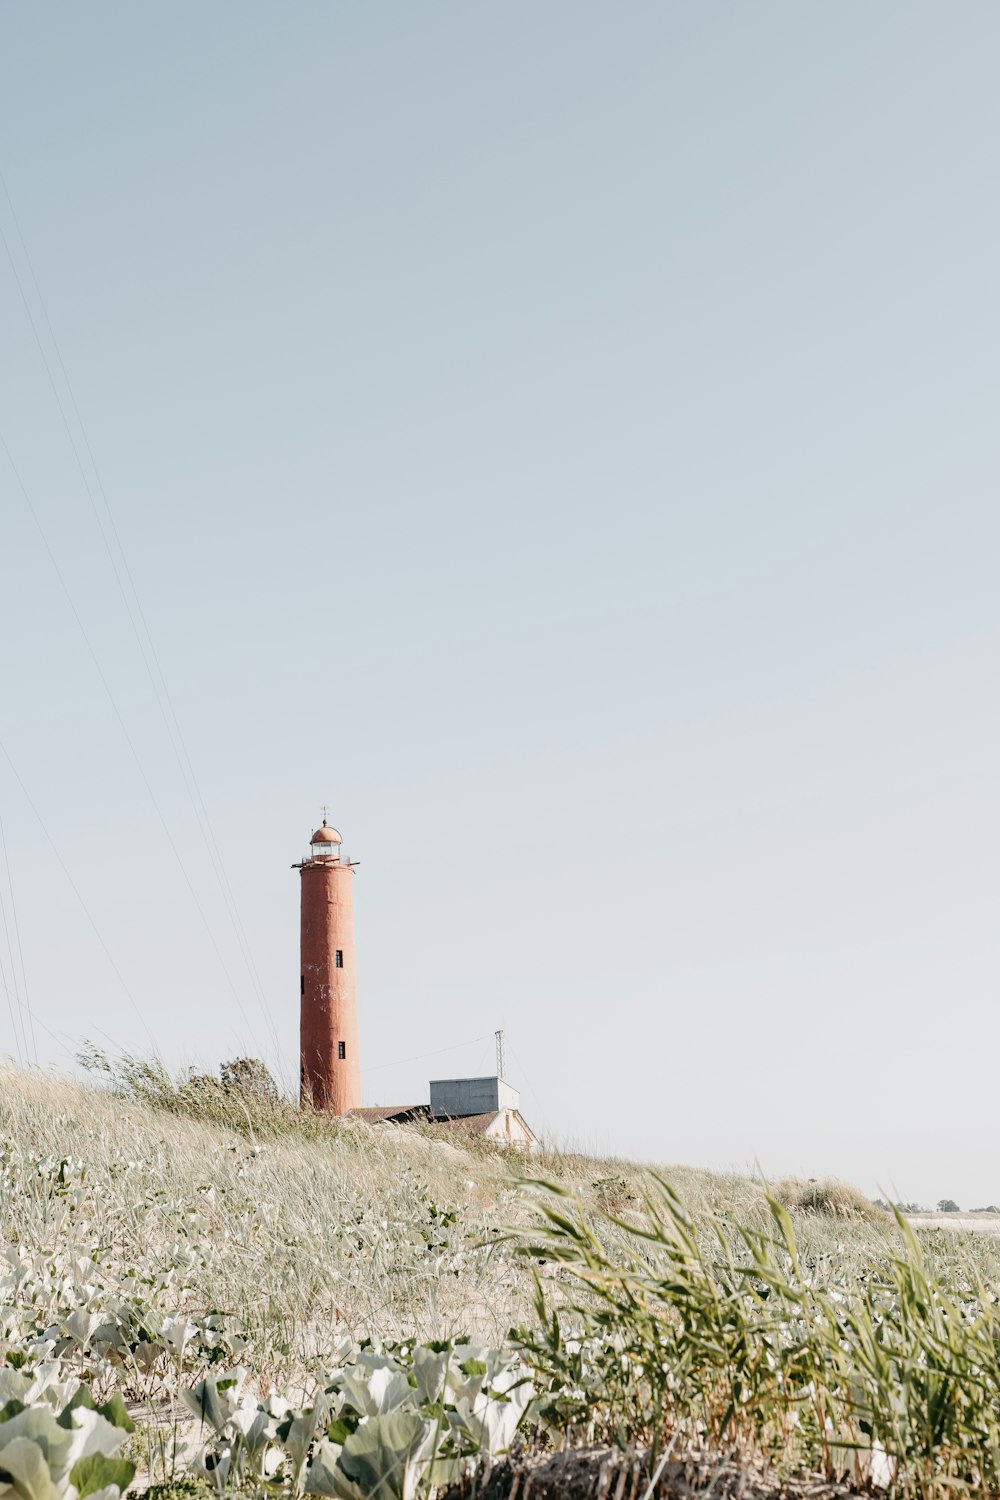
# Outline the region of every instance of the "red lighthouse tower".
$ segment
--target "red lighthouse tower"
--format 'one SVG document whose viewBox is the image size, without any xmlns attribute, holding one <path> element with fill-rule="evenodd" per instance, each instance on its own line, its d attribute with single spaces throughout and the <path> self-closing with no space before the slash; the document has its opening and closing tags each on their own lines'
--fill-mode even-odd
<svg viewBox="0 0 1000 1500">
<path fill-rule="evenodd" d="M 341 835 L 324 820 L 323 825 L 310 837 L 311 855 L 297 866 L 301 877 L 301 934 L 300 1021 L 301 1103 L 342 1115 L 362 1104 L 355 982 L 355 952 L 352 889 L 354 867 L 342 852 Z"/>
</svg>

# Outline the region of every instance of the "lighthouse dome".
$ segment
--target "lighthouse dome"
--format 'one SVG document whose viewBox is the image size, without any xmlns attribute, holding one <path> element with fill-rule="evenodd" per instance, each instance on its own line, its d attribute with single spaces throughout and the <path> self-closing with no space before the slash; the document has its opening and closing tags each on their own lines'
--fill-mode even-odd
<svg viewBox="0 0 1000 1500">
<path fill-rule="evenodd" d="M 310 841 L 311 846 L 322 845 L 339 845 L 343 842 L 341 836 L 335 828 L 329 826 L 324 819 L 322 827 L 312 834 Z"/>
</svg>

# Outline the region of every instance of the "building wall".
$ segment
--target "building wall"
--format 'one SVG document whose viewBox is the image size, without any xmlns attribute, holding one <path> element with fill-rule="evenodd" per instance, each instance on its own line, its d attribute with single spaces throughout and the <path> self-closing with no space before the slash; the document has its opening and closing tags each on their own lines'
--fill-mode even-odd
<svg viewBox="0 0 1000 1500">
<path fill-rule="evenodd" d="M 504 1109 L 498 1114 L 497 1118 L 485 1132 L 487 1138 L 533 1152 L 540 1149 L 538 1141 L 522 1120 L 515 1109 Z"/>
<path fill-rule="evenodd" d="M 305 860 L 301 867 L 301 1008 L 300 1015 L 302 1101 L 339 1115 L 362 1104 L 356 996 L 353 906 L 353 869 L 333 859 Z M 336 952 L 342 953 L 342 966 L 337 967 Z M 345 1057 L 338 1057 L 338 1043 L 343 1045 Z"/>
<path fill-rule="evenodd" d="M 501 1078 L 489 1077 L 444 1080 L 431 1080 L 430 1085 L 430 1104 L 431 1116 L 456 1118 L 488 1113 L 502 1109 L 517 1109 L 519 1101 L 519 1093 Z"/>
</svg>

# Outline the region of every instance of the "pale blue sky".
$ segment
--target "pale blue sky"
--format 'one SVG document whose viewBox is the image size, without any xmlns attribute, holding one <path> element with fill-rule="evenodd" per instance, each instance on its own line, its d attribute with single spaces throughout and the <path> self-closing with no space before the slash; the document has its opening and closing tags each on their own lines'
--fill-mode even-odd
<svg viewBox="0 0 1000 1500">
<path fill-rule="evenodd" d="M 994 5 L 558 3 L 39 5 L 7 0 L 0 12 L 0 160 L 31 262 L 0 192 L 2 226 L 82 451 L 30 273 L 33 266 L 224 857 L 264 992 L 256 997 L 208 860 L 11 267 L 0 244 L 0 426 L 180 855 L 182 874 L 2 450 L 1 735 L 136 1004 L 133 1008 L 4 760 L 0 794 L 40 1057 L 63 1068 L 83 1036 L 202 1065 L 249 1049 L 295 1075 L 298 877 L 290 870 L 326 800 L 355 859 L 364 1085 L 373 1103 L 424 1098 L 428 1077 L 490 1070 L 492 1029 L 504 1023 L 526 1115 L 555 1139 L 653 1159 L 845 1176 L 915 1198 L 1000 1201 L 992 1099 L 1000 1033 L 998 584 L 1000 14 Z"/>
</svg>

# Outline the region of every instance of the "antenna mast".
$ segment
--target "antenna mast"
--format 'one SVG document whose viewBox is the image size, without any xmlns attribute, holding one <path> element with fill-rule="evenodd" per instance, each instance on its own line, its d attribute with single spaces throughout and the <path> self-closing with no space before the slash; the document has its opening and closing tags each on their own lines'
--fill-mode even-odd
<svg viewBox="0 0 1000 1500">
<path fill-rule="evenodd" d="M 495 1032 L 496 1050 L 496 1058 L 497 1076 L 501 1079 L 505 1079 L 506 1071 L 506 1060 L 505 1033 L 501 1028 Z"/>
</svg>

